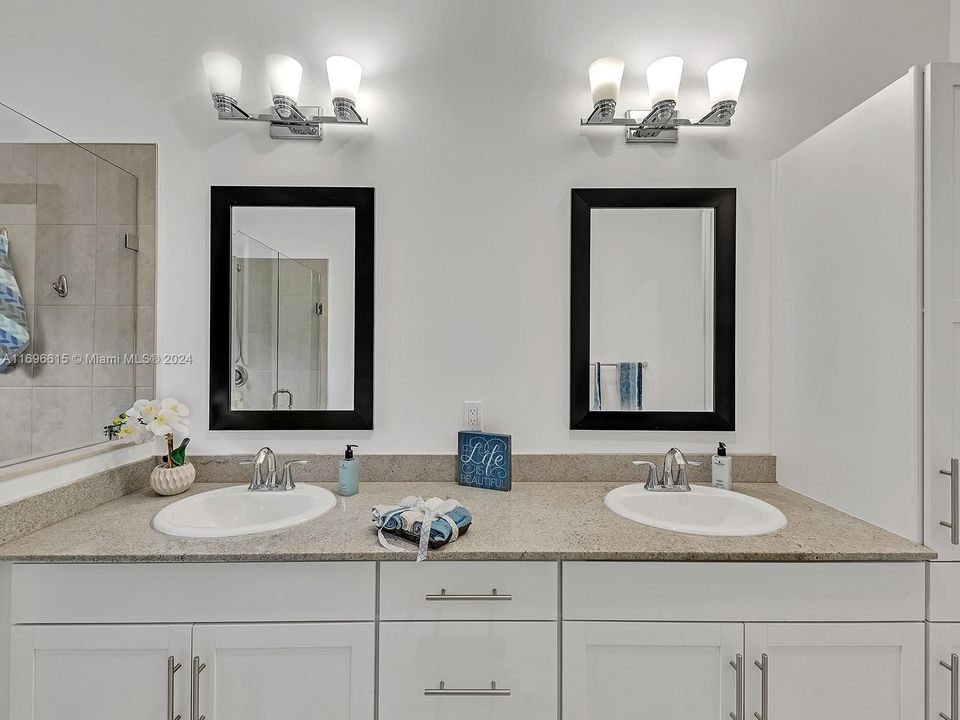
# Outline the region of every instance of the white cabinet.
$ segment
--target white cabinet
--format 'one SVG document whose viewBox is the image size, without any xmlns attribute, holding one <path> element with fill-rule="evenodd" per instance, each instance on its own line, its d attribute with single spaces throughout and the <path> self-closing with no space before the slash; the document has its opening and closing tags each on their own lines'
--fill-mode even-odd
<svg viewBox="0 0 960 720">
<path fill-rule="evenodd" d="M 747 624 L 745 637 L 746 717 L 756 716 L 762 720 L 808 720 L 813 717 L 828 720 L 915 720 L 924 714 L 924 632 L 922 623 L 811 624 L 786 623 Z"/>
<path fill-rule="evenodd" d="M 283 718 L 287 720 L 312 720 L 317 717 L 335 720 L 371 720 L 374 716 L 374 664 L 375 648 L 373 623 L 198 625 L 193 629 L 193 653 L 199 665 L 192 669 L 199 693 L 197 710 L 209 720 L 261 720 L 265 718 Z"/>
<path fill-rule="evenodd" d="M 445 718 L 465 720 L 556 720 L 558 716 L 558 668 L 557 651 L 558 631 L 556 622 L 381 622 L 380 627 L 379 720 L 441 720 Z"/>
<path fill-rule="evenodd" d="M 11 631 L 11 717 L 20 720 L 119 720 L 168 720 L 177 716 L 189 717 L 190 626 L 158 625 L 154 626 L 16 626 Z"/>
<path fill-rule="evenodd" d="M 716 720 L 737 713 L 740 678 L 736 668 L 737 662 L 743 663 L 743 624 L 737 623 L 563 622 L 563 704 L 565 720 L 592 720 L 596 718 L 655 718 L 659 720 Z"/>
<path fill-rule="evenodd" d="M 928 717 L 932 720 L 940 720 L 941 715 L 952 718 L 960 715 L 960 646 L 960 623 L 929 623 L 928 628 L 928 655 L 927 659 Z"/>
</svg>

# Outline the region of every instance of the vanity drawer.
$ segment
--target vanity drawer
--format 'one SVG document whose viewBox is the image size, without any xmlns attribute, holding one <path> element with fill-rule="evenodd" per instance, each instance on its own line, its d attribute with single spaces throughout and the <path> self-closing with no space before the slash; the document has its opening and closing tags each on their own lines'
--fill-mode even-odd
<svg viewBox="0 0 960 720">
<path fill-rule="evenodd" d="M 397 562 L 380 563 L 380 617 L 384 620 L 555 620 L 558 616 L 558 568 L 555 562 L 428 562 L 421 563 Z"/>
<path fill-rule="evenodd" d="M 412 718 L 456 718 L 460 720 L 556 720 L 558 711 L 558 632 L 556 623 L 542 622 L 480 623 L 476 622 L 418 623 L 380 623 L 379 720 L 408 720 Z"/>
</svg>

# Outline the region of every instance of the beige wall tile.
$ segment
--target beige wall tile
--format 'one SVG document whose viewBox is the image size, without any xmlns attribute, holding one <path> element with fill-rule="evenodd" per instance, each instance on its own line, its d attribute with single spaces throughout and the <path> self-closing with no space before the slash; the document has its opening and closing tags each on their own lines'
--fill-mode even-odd
<svg viewBox="0 0 960 720">
<path fill-rule="evenodd" d="M 64 353 L 85 355 L 93 353 L 95 309 L 93 306 L 74 306 L 46 307 L 42 306 L 36 309 L 36 346 L 33 352 L 60 354 Z M 92 365 L 85 362 L 77 363 L 72 360 L 65 364 L 37 364 L 34 369 L 34 386 L 91 386 L 93 377 Z"/>
<path fill-rule="evenodd" d="M 93 305 L 95 301 L 97 236 L 96 225 L 39 225 L 37 229 L 36 248 L 36 301 L 38 305 L 68 306 L 83 305 Z M 52 284 L 62 272 L 68 277 L 68 297 L 62 298 L 53 290 Z"/>
<path fill-rule="evenodd" d="M 37 208 L 35 203 L 23 204 L 8 204 L 0 203 L 0 225 L 6 226 L 15 225 L 36 225 Z"/>
<path fill-rule="evenodd" d="M 3 409 L 3 429 L 0 433 L 0 462 L 31 454 L 32 416 L 32 390 L 28 388 L 22 388 L 2 387 L 0 391 L 0 405 Z"/>
<path fill-rule="evenodd" d="M 118 414 L 127 410 L 134 404 L 134 389 L 131 385 L 123 387 L 94 388 L 92 398 L 92 408 L 90 436 L 93 440 L 101 439 L 106 440 L 103 428 Z"/>
<path fill-rule="evenodd" d="M 39 146 L 37 150 L 37 200 L 39 224 L 92 224 L 96 222 L 96 156 L 81 147 L 65 143 Z"/>
<path fill-rule="evenodd" d="M 155 260 L 156 256 L 155 225 L 140 225 L 138 229 L 139 243 L 139 250 L 136 257 L 137 271 L 136 289 L 137 293 L 137 305 L 144 306 L 151 306 L 156 304 Z"/>
<path fill-rule="evenodd" d="M 142 223 L 156 216 L 156 199 L 157 147 L 153 144 L 99 144 L 94 147 L 98 154 L 137 177 L 138 207 L 138 215 Z"/>
<path fill-rule="evenodd" d="M 91 387 L 38 387 L 33 389 L 34 412 L 33 417 L 32 448 L 33 453 L 43 453 L 59 451 L 87 443 L 91 440 L 92 392 Z"/>
</svg>

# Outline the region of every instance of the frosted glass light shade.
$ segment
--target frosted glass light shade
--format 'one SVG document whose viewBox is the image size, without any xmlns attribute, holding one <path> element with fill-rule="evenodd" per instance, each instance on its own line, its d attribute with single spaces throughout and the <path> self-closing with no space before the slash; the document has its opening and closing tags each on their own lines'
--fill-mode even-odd
<svg viewBox="0 0 960 720">
<path fill-rule="evenodd" d="M 678 97 L 683 65 L 683 59 L 677 56 L 668 56 L 655 61 L 647 67 L 646 74 L 651 103 L 653 105 L 666 100 L 676 101 Z"/>
<path fill-rule="evenodd" d="M 241 84 L 242 65 L 240 61 L 226 53 L 218 52 L 208 52 L 203 54 L 202 60 L 209 87 L 210 94 L 222 94 L 234 99 L 238 97 Z"/>
<path fill-rule="evenodd" d="M 271 54 L 266 57 L 265 62 L 271 92 L 271 96 L 287 96 L 297 103 L 302 75 L 302 65 L 292 58 L 284 55 Z"/>
<path fill-rule="evenodd" d="M 747 60 L 740 58 L 729 58 L 716 63 L 708 69 L 707 76 L 711 103 L 711 107 L 719 102 L 730 101 L 738 102 L 747 64 Z"/>
<path fill-rule="evenodd" d="M 588 73 L 594 105 L 601 100 L 610 100 L 617 101 L 624 69 L 624 61 L 618 58 L 610 57 L 604 57 L 595 61 L 589 66 Z"/>
<path fill-rule="evenodd" d="M 335 98 L 343 98 L 356 102 L 362 74 L 362 66 L 354 59 L 344 56 L 332 56 L 326 59 L 326 64 L 331 96 Z"/>
</svg>

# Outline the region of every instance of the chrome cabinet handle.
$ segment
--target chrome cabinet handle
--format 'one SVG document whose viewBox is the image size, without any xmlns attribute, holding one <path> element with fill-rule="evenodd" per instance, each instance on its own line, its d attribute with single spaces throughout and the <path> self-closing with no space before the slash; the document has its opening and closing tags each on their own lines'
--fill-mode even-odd
<svg viewBox="0 0 960 720">
<path fill-rule="evenodd" d="M 499 594 L 496 588 L 492 589 L 491 594 L 448 594 L 445 588 L 438 594 L 428 594 L 424 597 L 426 601 L 512 601 L 512 594 Z"/>
<path fill-rule="evenodd" d="M 424 696 L 494 696 L 503 697 L 511 695 L 511 690 L 506 688 L 498 688 L 495 681 L 492 681 L 489 688 L 447 688 L 444 681 L 441 681 L 438 688 L 430 688 L 424 689 Z"/>
<path fill-rule="evenodd" d="M 181 669 L 181 664 L 176 662 L 174 656 L 168 656 L 167 669 L 167 716 L 168 720 L 181 720 L 181 716 L 178 714 L 175 715 L 175 673 Z"/>
<path fill-rule="evenodd" d="M 731 720 L 743 720 L 744 688 L 743 665 L 743 655 L 738 653 L 735 661 L 730 661 L 730 666 L 736 671 L 736 711 L 729 713 Z"/>
<path fill-rule="evenodd" d="M 760 661 L 754 661 L 755 666 L 761 670 L 761 709 L 760 713 L 754 712 L 756 720 L 768 720 L 768 655 L 763 653 Z"/>
<path fill-rule="evenodd" d="M 942 712 L 938 715 L 945 720 L 949 720 L 960 719 L 960 659 L 956 653 L 953 653 L 949 664 L 941 660 L 940 665 L 950 671 L 951 675 L 951 696 L 950 700 L 951 712 L 949 716 Z"/>
<path fill-rule="evenodd" d="M 951 483 L 951 495 L 950 499 L 951 509 L 951 520 L 949 523 L 945 521 L 940 521 L 940 525 L 945 527 L 951 529 L 951 543 L 954 545 L 960 545 L 960 496 L 960 463 L 960 459 L 956 458 L 951 458 L 950 470 L 939 470 L 940 474 L 950 477 Z"/>
<path fill-rule="evenodd" d="M 200 714 L 199 710 L 200 700 L 200 690 L 199 686 L 200 680 L 200 674 L 206 667 L 206 663 L 201 663 L 200 656 L 194 656 L 192 664 L 191 704 L 191 720 L 205 720 L 205 716 Z"/>
</svg>

